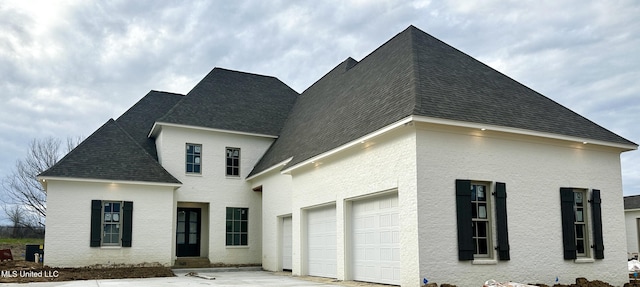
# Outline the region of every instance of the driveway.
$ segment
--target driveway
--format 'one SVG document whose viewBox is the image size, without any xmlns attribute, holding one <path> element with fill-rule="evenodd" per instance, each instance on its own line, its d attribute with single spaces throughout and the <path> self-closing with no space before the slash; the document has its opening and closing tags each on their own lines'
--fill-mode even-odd
<svg viewBox="0 0 640 287">
<path fill-rule="evenodd" d="M 193 269 L 189 270 L 181 269 L 174 269 L 175 277 L 132 279 L 81 280 L 75 281 L 53 282 L 43 282 L 23 284 L 15 283 L 1 285 L 3 286 L 31 286 L 35 287 L 46 286 L 83 287 L 129 286 L 133 287 L 150 286 L 262 286 L 285 287 L 290 286 L 305 287 L 309 286 L 328 287 L 361 286 L 379 286 L 376 284 L 370 284 L 354 282 L 334 282 L 330 279 L 311 277 L 305 278 L 293 277 L 288 273 L 283 272 L 249 271 L 238 271 L 230 272 L 213 269 Z"/>
</svg>

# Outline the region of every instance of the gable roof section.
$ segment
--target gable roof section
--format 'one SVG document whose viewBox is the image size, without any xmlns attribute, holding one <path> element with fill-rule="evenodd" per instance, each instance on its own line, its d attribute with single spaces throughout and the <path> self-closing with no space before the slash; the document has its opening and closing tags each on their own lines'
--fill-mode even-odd
<svg viewBox="0 0 640 287">
<path fill-rule="evenodd" d="M 202 80 L 177 104 L 164 116 L 157 121 L 161 122 L 202 127 L 274 136 L 278 135 L 298 95 L 295 91 L 275 77 L 266 76 L 235 71 L 218 68 L 215 68 Z"/>
<path fill-rule="evenodd" d="M 39 175 L 41 177 L 61 177 L 85 179 L 146 182 L 180 184 L 180 182 L 168 172 L 150 155 L 127 134 L 114 120 L 111 119 L 53 166 Z"/>
<path fill-rule="evenodd" d="M 412 114 L 415 106 L 415 85 L 416 77 L 413 66 L 411 33 L 400 33 L 359 62 L 349 58 L 337 66 L 301 94 L 298 99 L 282 131 L 281 135 L 258 163 L 249 176 L 256 174 L 292 156 L 293 158 L 287 166 L 291 166 L 365 135 L 371 133 Z"/>
<path fill-rule="evenodd" d="M 515 128 L 628 145 L 635 144 L 602 127 L 475 59 L 414 27 L 410 27 L 402 33 L 411 33 L 413 42 L 412 56 L 416 59 L 414 67 L 418 79 L 416 90 L 417 99 L 414 114 L 423 116 Z"/>
<path fill-rule="evenodd" d="M 625 196 L 624 199 L 624 208 L 625 210 L 630 209 L 640 209 L 640 195 L 635 195 L 631 196 Z"/>
<path fill-rule="evenodd" d="M 437 39 L 414 27 L 410 26 L 364 58 L 359 63 L 350 58 L 336 67 L 300 95 L 279 137 L 261 159 L 248 177 L 255 175 L 291 157 L 287 166 L 292 166 L 335 148 L 413 115 L 515 128 L 603 141 L 627 145 L 635 144 L 611 132 Z"/>
<path fill-rule="evenodd" d="M 164 115 L 184 97 L 179 94 L 156 91 L 151 91 L 124 113 L 115 122 L 134 139 L 134 141 L 147 151 L 153 158 L 157 160 L 157 154 L 155 140 L 148 137 L 149 132 L 156 120 Z"/>
</svg>

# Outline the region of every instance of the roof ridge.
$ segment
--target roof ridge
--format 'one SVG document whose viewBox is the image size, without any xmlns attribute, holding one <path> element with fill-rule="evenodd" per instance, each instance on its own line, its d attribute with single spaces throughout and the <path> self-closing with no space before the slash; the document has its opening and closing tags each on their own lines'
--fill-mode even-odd
<svg viewBox="0 0 640 287">
<path fill-rule="evenodd" d="M 408 31 L 412 33 L 410 33 L 412 64 L 412 72 L 414 76 L 412 80 L 413 80 L 413 85 L 412 85 L 414 105 L 413 109 L 412 114 L 416 114 L 419 110 L 421 108 L 422 102 L 419 98 L 420 96 L 418 89 L 421 81 L 422 81 L 419 66 L 419 62 L 417 42 L 415 39 L 418 36 L 415 34 L 416 30 L 422 32 L 421 30 L 412 25 L 411 25 L 404 31 Z"/>
</svg>

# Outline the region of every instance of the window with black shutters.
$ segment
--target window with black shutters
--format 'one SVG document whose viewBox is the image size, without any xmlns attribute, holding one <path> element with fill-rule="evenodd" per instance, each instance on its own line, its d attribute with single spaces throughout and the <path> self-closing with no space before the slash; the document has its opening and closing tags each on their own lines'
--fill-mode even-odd
<svg viewBox="0 0 640 287">
<path fill-rule="evenodd" d="M 494 183 L 458 179 L 455 184 L 458 237 L 458 254 L 459 260 L 489 259 L 494 258 L 496 252 L 499 260 L 510 260 L 509 250 L 507 221 L 506 187 L 505 183 L 498 182 Z"/>
<path fill-rule="evenodd" d="M 604 259 L 604 248 L 602 232 L 602 223 L 600 191 L 595 189 L 590 192 L 586 189 L 574 188 L 560 188 L 561 202 L 561 214 L 564 256 L 564 259 L 593 258 L 598 259 Z"/>
</svg>

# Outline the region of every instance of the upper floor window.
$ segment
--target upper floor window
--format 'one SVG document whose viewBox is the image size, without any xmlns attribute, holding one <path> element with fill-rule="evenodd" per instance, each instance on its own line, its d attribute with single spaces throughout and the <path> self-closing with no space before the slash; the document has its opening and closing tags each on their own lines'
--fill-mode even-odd
<svg viewBox="0 0 640 287">
<path fill-rule="evenodd" d="M 197 174 L 201 173 L 201 159 L 202 145 L 196 144 L 186 143 L 186 173 L 197 173 Z"/>
<path fill-rule="evenodd" d="M 235 148 L 227 147 L 226 150 L 226 175 L 229 176 L 240 176 L 240 148 Z"/>
</svg>

